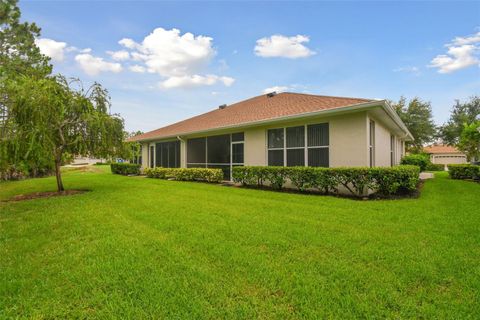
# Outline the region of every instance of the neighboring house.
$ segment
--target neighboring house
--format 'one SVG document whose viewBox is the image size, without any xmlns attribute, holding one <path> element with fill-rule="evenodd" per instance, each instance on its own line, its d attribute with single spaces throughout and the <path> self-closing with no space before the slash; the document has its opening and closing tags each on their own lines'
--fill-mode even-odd
<svg viewBox="0 0 480 320">
<path fill-rule="evenodd" d="M 351 166 L 388 166 L 397 165 L 404 154 L 404 142 L 414 139 L 392 107 L 384 100 L 378 100 L 325 96 L 291 93 L 270 93 L 229 105 L 222 105 L 217 109 L 183 121 L 131 138 L 130 141 L 139 141 L 142 145 L 142 167 L 203 167 L 223 169 L 226 179 L 230 179 L 232 166 L 315 166 L 328 167 Z"/>
<path fill-rule="evenodd" d="M 462 164 L 467 163 L 467 156 L 456 148 L 452 146 L 444 145 L 434 145 L 423 148 L 425 153 L 429 154 L 431 162 L 435 164 L 441 164 L 445 165 L 452 164 Z"/>
</svg>

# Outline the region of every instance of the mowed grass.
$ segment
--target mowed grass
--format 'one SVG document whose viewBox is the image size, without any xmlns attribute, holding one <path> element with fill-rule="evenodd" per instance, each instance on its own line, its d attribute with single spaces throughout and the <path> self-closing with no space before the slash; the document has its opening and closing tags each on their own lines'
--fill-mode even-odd
<svg viewBox="0 0 480 320">
<path fill-rule="evenodd" d="M 93 190 L 79 195 L 14 202 L 0 202 L 0 318 L 174 318 L 178 319 L 261 318 L 265 319 L 322 318 L 437 318 L 477 319 L 480 315 L 480 183 L 450 180 L 443 172 L 425 183 L 420 199 L 373 201 L 358 201 L 341 198 L 271 192 L 197 183 L 166 181 L 136 177 L 114 176 L 104 166 L 94 172 L 71 171 L 64 174 L 66 188 Z M 7 199 L 15 194 L 55 190 L 54 177 L 0 184 L 0 199 Z"/>
</svg>

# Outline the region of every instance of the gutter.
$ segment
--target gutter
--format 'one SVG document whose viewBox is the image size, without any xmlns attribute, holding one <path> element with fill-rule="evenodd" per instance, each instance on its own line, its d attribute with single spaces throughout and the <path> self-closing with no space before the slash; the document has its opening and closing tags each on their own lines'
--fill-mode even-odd
<svg viewBox="0 0 480 320">
<path fill-rule="evenodd" d="M 134 141 L 145 142 L 155 141 L 159 139 L 163 140 L 168 139 L 176 138 L 181 141 L 183 141 L 180 136 L 185 135 L 189 135 L 205 133 L 215 131 L 239 128 L 246 128 L 258 126 L 265 124 L 272 124 L 277 122 L 281 122 L 289 120 L 297 120 L 319 115 L 328 115 L 353 111 L 359 111 L 372 109 L 376 107 L 382 107 L 385 111 L 402 130 L 406 132 L 405 137 L 413 140 L 413 137 L 394 110 L 387 102 L 386 100 L 378 100 L 374 101 L 371 101 L 338 108 L 309 112 L 288 116 L 250 122 L 208 129 L 188 132 L 167 136 L 159 137 L 153 137 L 145 139 L 139 139 Z"/>
</svg>

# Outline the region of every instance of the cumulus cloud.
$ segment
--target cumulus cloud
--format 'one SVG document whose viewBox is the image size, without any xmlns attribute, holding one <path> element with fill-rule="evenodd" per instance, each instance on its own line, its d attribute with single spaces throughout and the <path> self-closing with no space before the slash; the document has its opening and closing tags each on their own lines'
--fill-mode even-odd
<svg viewBox="0 0 480 320">
<path fill-rule="evenodd" d="M 309 37 L 304 35 L 298 35 L 290 37 L 285 36 L 281 35 L 274 35 L 270 37 L 265 37 L 260 39 L 256 41 L 256 45 L 254 51 L 257 56 L 266 57 L 281 57 L 294 59 L 299 58 L 303 58 L 311 56 L 315 54 L 315 52 L 306 47 L 303 43 L 309 43 Z"/>
<path fill-rule="evenodd" d="M 159 83 L 159 87 L 163 89 L 182 88 L 189 88 L 201 86 L 210 86 L 218 83 L 222 83 L 226 86 L 231 86 L 235 81 L 233 78 L 229 77 L 213 75 L 208 75 L 204 76 L 198 75 L 193 75 L 189 76 L 188 75 L 184 76 L 173 76 Z"/>
<path fill-rule="evenodd" d="M 146 71 L 145 67 L 138 65 L 133 65 L 129 67 L 129 70 L 136 73 L 145 73 Z"/>
<path fill-rule="evenodd" d="M 68 43 L 63 42 L 59 42 L 51 39 L 45 38 L 37 38 L 39 39 L 35 39 L 35 43 L 39 48 L 41 53 L 49 57 L 54 61 L 58 61 L 60 62 L 64 60 L 64 51 L 66 50 L 67 44 Z"/>
<path fill-rule="evenodd" d="M 278 92 L 276 93 L 284 92 L 290 89 L 288 86 L 271 86 L 273 87 L 265 88 L 262 92 L 263 94 L 267 94 L 273 92 Z"/>
<path fill-rule="evenodd" d="M 92 56 L 92 55 L 87 53 L 83 53 L 75 56 L 75 60 L 86 74 L 91 75 L 96 75 L 101 72 L 111 72 L 118 73 L 123 69 L 120 63 L 115 63 L 104 61 L 104 59 L 99 57 Z"/>
<path fill-rule="evenodd" d="M 161 28 L 156 28 L 140 42 L 137 42 L 132 39 L 126 38 L 120 40 L 119 44 L 131 51 L 126 51 L 129 55 L 128 59 L 134 60 L 137 64 L 128 68 L 134 72 L 147 72 L 157 74 L 166 79 L 159 84 L 161 88 L 194 87 L 204 85 L 211 85 L 217 83 L 222 83 L 227 86 L 231 85 L 234 82 L 232 78 L 213 75 L 200 75 L 206 68 L 216 54 L 213 44 L 213 38 L 200 35 L 194 35 L 188 32 L 183 34 L 177 29 L 168 30 Z"/>
<path fill-rule="evenodd" d="M 474 65 L 480 66 L 480 61 L 479 57 L 480 49 L 480 32 L 477 32 L 476 34 L 464 37 L 455 37 L 452 42 L 445 45 L 447 49 L 447 53 L 445 54 L 438 55 L 434 58 L 432 60 L 428 66 L 434 68 L 438 68 L 438 73 L 450 73 Z"/>
<path fill-rule="evenodd" d="M 128 51 L 124 50 L 121 50 L 117 51 L 107 51 L 107 55 L 108 53 L 112 58 L 113 60 L 120 61 L 128 60 L 130 58 L 130 54 Z"/>
</svg>

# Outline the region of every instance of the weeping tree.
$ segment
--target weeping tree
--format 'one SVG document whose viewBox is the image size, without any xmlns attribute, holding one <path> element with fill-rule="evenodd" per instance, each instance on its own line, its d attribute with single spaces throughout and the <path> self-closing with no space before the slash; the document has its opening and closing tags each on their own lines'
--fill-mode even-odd
<svg viewBox="0 0 480 320">
<path fill-rule="evenodd" d="M 51 76 L 40 79 L 29 76 L 20 76 L 13 81 L 9 81 L 6 85 L 9 96 L 8 107 L 14 131 L 8 140 L 8 151 L 13 159 L 31 159 L 52 164 L 55 168 L 58 192 L 64 191 L 60 168 L 64 157 L 68 155 L 103 157 L 114 155 L 122 149 L 123 137 L 123 120 L 117 115 L 110 113 L 110 98 L 106 89 L 96 82 L 85 90 L 79 80 L 68 80 L 61 76 Z"/>
</svg>

